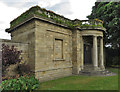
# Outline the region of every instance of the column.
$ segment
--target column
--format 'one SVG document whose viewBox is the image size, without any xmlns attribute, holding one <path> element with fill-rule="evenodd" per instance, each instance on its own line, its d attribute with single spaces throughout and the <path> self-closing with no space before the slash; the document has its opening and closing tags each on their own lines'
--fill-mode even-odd
<svg viewBox="0 0 120 92">
<path fill-rule="evenodd" d="M 97 36 L 93 36 L 93 65 L 95 70 L 99 69 L 98 68 L 98 50 L 97 47 L 98 49 L 97 44 Z"/>
<path fill-rule="evenodd" d="M 105 68 L 104 67 L 104 63 L 103 50 L 103 38 L 101 36 L 100 41 L 100 67 L 103 71 Z"/>
</svg>

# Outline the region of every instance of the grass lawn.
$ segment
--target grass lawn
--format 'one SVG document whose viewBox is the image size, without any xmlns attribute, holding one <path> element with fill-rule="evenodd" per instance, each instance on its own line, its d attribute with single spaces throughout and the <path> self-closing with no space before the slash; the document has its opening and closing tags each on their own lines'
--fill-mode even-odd
<svg viewBox="0 0 120 92">
<path fill-rule="evenodd" d="M 46 82 L 41 83 L 39 91 L 40 90 L 118 90 L 118 75 L 114 76 L 72 76 L 61 78 L 55 80 L 51 80 Z M 112 71 L 118 74 L 118 69 L 109 68 L 108 70 Z"/>
</svg>

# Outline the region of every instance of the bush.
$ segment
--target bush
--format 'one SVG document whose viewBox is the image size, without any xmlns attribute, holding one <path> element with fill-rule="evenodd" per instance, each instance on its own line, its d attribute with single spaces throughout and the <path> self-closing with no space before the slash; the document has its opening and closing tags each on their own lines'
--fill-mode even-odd
<svg viewBox="0 0 120 92">
<path fill-rule="evenodd" d="M 17 62 L 21 62 L 22 58 L 20 58 L 21 52 L 23 51 L 17 51 L 17 49 L 13 46 L 10 48 L 8 45 L 2 44 L 2 65 L 7 66 L 11 65 L 12 64 L 16 64 Z"/>
<path fill-rule="evenodd" d="M 8 45 L 2 44 L 2 71 L 4 72 L 8 66 L 13 65 L 11 64 L 15 64 L 21 62 L 22 58 L 22 56 L 20 59 L 21 52 L 23 51 L 19 51 L 13 46 L 9 47 Z"/>
<path fill-rule="evenodd" d="M 25 76 L 22 76 L 18 78 L 6 80 L 2 81 L 2 88 L 3 92 L 5 90 L 30 90 L 28 91 L 33 90 L 34 90 L 40 87 L 40 83 L 39 80 L 38 80 L 33 76 L 23 75 Z"/>
</svg>

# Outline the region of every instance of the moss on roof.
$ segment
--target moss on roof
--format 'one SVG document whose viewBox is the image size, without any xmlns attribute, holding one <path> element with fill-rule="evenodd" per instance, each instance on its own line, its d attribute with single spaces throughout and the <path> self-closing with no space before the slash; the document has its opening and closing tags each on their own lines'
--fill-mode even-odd
<svg viewBox="0 0 120 92">
<path fill-rule="evenodd" d="M 46 18 L 52 20 L 57 23 L 61 24 L 66 25 L 70 28 L 74 28 L 78 27 L 82 28 L 86 27 L 84 28 L 93 27 L 91 28 L 98 27 L 104 27 L 102 25 L 102 21 L 97 19 L 93 20 L 91 20 L 87 21 L 89 20 L 85 21 L 87 20 L 84 21 L 76 19 L 77 20 L 71 20 L 55 13 L 53 11 L 47 10 L 44 8 L 42 8 L 38 6 L 33 6 L 35 7 L 32 7 L 28 10 L 12 21 L 10 22 L 10 26 L 11 28 L 18 25 L 19 24 L 29 17 L 29 16 L 34 15 L 40 16 L 44 18 Z"/>
</svg>

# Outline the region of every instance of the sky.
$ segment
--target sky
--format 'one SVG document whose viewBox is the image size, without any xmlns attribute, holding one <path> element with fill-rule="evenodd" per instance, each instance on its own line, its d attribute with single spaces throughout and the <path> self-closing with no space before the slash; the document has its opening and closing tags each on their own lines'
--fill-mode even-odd
<svg viewBox="0 0 120 92">
<path fill-rule="evenodd" d="M 90 14 L 92 10 L 92 6 L 94 6 L 96 0 L 0 0 L 0 39 L 11 39 L 10 34 L 6 33 L 5 30 L 5 29 L 10 27 L 10 22 L 14 19 L 16 18 L 31 7 L 34 6 L 38 5 L 39 6 L 43 8 L 46 8 L 48 10 L 54 11 L 54 12 L 70 19 L 76 19 L 85 20 L 87 19 L 86 16 L 90 15 Z"/>
</svg>

